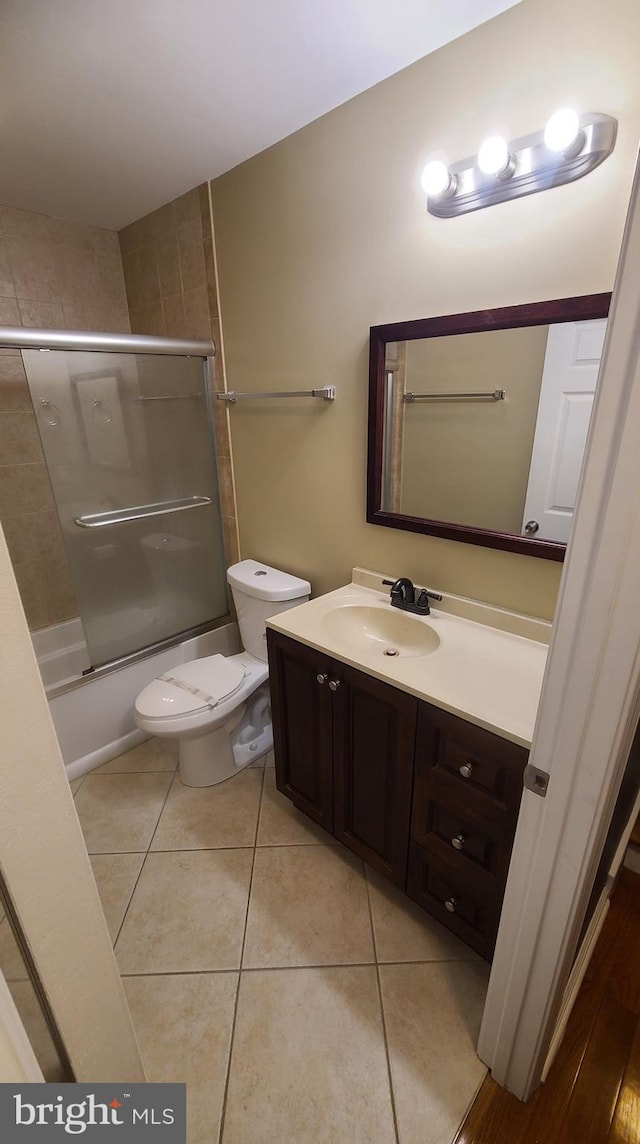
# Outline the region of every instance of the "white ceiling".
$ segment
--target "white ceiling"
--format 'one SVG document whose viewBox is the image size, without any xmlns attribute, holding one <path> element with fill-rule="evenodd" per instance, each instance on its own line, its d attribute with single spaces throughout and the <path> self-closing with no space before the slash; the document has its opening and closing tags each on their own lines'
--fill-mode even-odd
<svg viewBox="0 0 640 1144">
<path fill-rule="evenodd" d="M 520 0 L 0 0 L 0 203 L 117 229 L 201 182 L 227 170 L 404 67 L 510 7 Z"/>
</svg>

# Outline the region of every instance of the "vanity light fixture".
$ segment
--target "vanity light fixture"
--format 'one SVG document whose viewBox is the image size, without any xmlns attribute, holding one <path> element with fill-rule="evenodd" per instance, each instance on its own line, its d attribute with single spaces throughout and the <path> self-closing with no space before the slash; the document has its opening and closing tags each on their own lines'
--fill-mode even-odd
<svg viewBox="0 0 640 1144">
<path fill-rule="evenodd" d="M 486 175 L 494 175 L 501 180 L 511 177 L 515 168 L 515 162 L 509 150 L 509 146 L 506 140 L 500 136 L 491 136 L 484 141 L 479 150 L 477 164 L 481 172 Z"/>
<path fill-rule="evenodd" d="M 421 185 L 427 196 L 436 196 L 440 197 L 449 196 L 455 193 L 457 186 L 457 179 L 451 175 L 445 163 L 441 160 L 433 160 L 424 167 L 421 179 Z"/>
<path fill-rule="evenodd" d="M 579 115 L 572 109 L 564 108 L 554 113 L 547 123 L 544 133 L 544 142 L 549 151 L 561 153 L 565 158 L 573 157 L 580 153 L 585 143 L 585 135 L 580 125 Z"/>
<path fill-rule="evenodd" d="M 430 213 L 438 217 L 452 217 L 511 199 L 530 194 L 579 179 L 601 164 L 614 149 L 618 121 L 608 115 L 597 113 L 578 114 L 570 108 L 562 108 L 551 116 L 545 129 L 510 142 L 498 135 L 491 136 L 483 142 L 477 155 L 448 166 L 440 160 L 432 160 L 424 169 L 421 182 L 427 197 L 427 206 Z"/>
</svg>

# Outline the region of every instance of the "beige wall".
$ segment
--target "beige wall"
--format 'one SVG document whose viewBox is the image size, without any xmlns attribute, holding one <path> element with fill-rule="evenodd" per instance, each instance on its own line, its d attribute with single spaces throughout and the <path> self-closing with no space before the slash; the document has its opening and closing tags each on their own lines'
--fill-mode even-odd
<svg viewBox="0 0 640 1144">
<path fill-rule="evenodd" d="M 129 225 L 119 233 L 132 331 L 136 333 L 206 339 L 212 338 L 215 344 L 214 384 L 217 389 L 224 389 L 224 365 L 218 306 L 218 296 L 209 186 L 204 183 Z M 226 562 L 232 565 L 238 558 L 238 538 L 228 414 L 221 402 L 214 406 L 215 434 Z"/>
<path fill-rule="evenodd" d="M 515 533 L 521 531 L 548 329 L 547 325 L 417 340 L 406 343 L 406 390 L 422 393 L 505 390 L 505 399 L 498 402 L 420 402 L 403 405 L 404 427 L 402 513 Z"/>
<path fill-rule="evenodd" d="M 557 564 L 365 524 L 365 472 L 368 327 L 373 324 L 607 290 L 612 287 L 640 131 L 640 74 L 637 64 L 640 10 L 636 0 L 524 0 L 518 6 L 374 88 L 212 183 L 222 315 L 229 387 L 239 389 L 299 388 L 336 383 L 335 405 L 300 402 L 243 405 L 232 411 L 232 431 L 242 552 L 309 576 L 317 593 L 347 580 L 352 564 L 359 563 L 547 617 L 553 614 L 560 569 Z M 619 133 L 615 153 L 597 170 L 576 183 L 447 221 L 429 216 L 418 181 L 423 165 L 434 152 L 445 150 L 453 161 L 474 153 L 484 136 L 500 129 L 513 138 L 541 128 L 554 108 L 570 103 L 618 117 Z"/>
<path fill-rule="evenodd" d="M 117 233 L 8 207 L 0 207 L 0 325 L 88 330 L 129 331 L 129 321 Z M 0 515 L 31 630 L 56 623 L 75 615 L 78 611 L 20 354 L 0 349 Z"/>
</svg>

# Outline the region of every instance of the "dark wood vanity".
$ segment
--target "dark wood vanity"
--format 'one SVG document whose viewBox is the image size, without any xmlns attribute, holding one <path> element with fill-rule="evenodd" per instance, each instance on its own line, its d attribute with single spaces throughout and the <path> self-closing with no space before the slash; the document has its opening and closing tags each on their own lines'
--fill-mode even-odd
<svg viewBox="0 0 640 1144">
<path fill-rule="evenodd" d="M 289 637 L 267 629 L 277 786 L 292 802 L 403 891 L 488 960 L 492 958 L 529 751 Z"/>
</svg>

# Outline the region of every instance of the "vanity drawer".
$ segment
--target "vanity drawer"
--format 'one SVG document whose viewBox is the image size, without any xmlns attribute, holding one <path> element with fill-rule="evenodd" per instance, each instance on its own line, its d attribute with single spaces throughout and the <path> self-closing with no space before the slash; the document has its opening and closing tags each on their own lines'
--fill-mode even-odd
<svg viewBox="0 0 640 1144">
<path fill-rule="evenodd" d="M 412 841 L 410 845 L 407 892 L 410 897 L 484 957 L 490 958 L 494 948 L 502 896 L 483 892 L 473 886 L 465 871 L 444 861 Z"/>
<path fill-rule="evenodd" d="M 523 773 L 528 757 L 527 749 L 422 702 L 419 711 L 416 757 L 416 777 L 427 783 L 431 797 L 459 808 L 470 807 L 478 814 L 497 822 L 505 819 L 516 819 L 521 797 Z"/>
<path fill-rule="evenodd" d="M 457 809 L 429 800 L 416 800 L 414 819 L 412 826 L 412 838 L 420 845 L 449 859 L 453 864 L 458 864 L 472 876 L 476 873 L 497 880 L 503 880 L 505 873 L 505 847 L 500 831 L 467 813 L 460 813 Z"/>
</svg>

